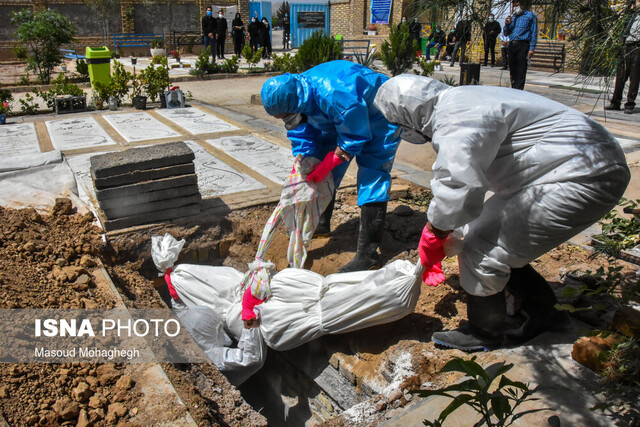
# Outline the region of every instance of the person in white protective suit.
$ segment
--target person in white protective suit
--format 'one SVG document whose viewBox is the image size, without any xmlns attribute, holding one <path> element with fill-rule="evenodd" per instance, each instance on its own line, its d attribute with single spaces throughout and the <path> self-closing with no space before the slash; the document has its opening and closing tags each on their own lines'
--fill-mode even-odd
<svg viewBox="0 0 640 427">
<path fill-rule="evenodd" d="M 437 154 L 431 184 L 433 199 L 428 210 L 428 220 L 420 244 L 421 261 L 428 274 L 439 274 L 435 266 L 443 259 L 442 243 L 452 230 L 465 226 L 463 250 L 459 253 L 460 284 L 468 295 L 468 324 L 454 330 L 434 333 L 432 340 L 441 345 L 472 351 L 497 347 L 506 339 L 525 340 L 551 328 L 558 320 L 559 314 L 553 307 L 556 301 L 550 286 L 528 263 L 590 226 L 613 208 L 622 196 L 630 178 L 630 173 L 622 150 L 615 138 L 599 124 L 574 109 L 537 95 L 508 88 L 475 86 L 452 87 L 430 78 L 402 74 L 384 83 L 377 93 L 374 104 L 390 122 L 403 127 L 403 139 L 413 143 L 431 142 Z M 526 320 L 518 330 L 504 331 L 506 316 L 505 289 L 519 301 Z M 485 202 L 487 192 L 494 193 Z"/>
</svg>

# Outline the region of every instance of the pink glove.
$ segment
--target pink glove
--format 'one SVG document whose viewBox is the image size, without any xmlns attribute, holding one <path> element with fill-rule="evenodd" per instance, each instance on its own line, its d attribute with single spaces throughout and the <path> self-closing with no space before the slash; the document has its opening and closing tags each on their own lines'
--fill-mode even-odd
<svg viewBox="0 0 640 427">
<path fill-rule="evenodd" d="M 252 295 L 250 287 L 248 287 L 245 291 L 243 295 L 242 304 L 242 320 L 247 320 L 252 319 L 256 317 L 256 315 L 254 311 L 254 307 L 262 303 L 264 301 L 257 298 Z"/>
<path fill-rule="evenodd" d="M 441 268 L 441 261 L 444 259 L 445 255 L 443 247 L 444 239 L 438 239 L 425 225 L 419 245 L 419 252 L 421 263 L 425 269 L 423 276 L 423 282 L 431 286 L 436 286 L 444 281 L 445 277 Z"/>
<path fill-rule="evenodd" d="M 431 286 L 436 286 L 441 283 L 445 281 L 445 276 L 441 268 L 441 263 L 439 262 L 433 266 L 428 270 L 423 271 L 422 280 L 424 284 Z"/>
<path fill-rule="evenodd" d="M 345 161 L 339 157 L 332 151 L 327 154 L 324 159 L 312 172 L 307 175 L 307 181 L 312 182 L 319 182 L 323 180 L 328 174 L 332 170 Z"/>
</svg>

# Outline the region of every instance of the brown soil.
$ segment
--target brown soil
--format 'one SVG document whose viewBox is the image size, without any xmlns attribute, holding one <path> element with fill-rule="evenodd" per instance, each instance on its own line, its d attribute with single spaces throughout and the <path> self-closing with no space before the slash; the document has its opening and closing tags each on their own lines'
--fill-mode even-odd
<svg viewBox="0 0 640 427">
<path fill-rule="evenodd" d="M 267 205 L 232 212 L 225 217 L 211 218 L 207 224 L 158 228 L 113 236 L 105 247 L 90 215 L 73 214 L 67 202 L 61 201 L 50 216 L 41 216 L 31 209 L 18 210 L 0 209 L 0 307 L 44 307 L 79 308 L 91 306 L 112 307 L 114 302 L 93 283 L 94 264 L 101 258 L 127 306 L 131 308 L 164 307 L 167 300 L 166 290 L 150 258 L 150 235 L 168 232 L 187 241 L 179 262 L 202 263 L 231 266 L 243 271 L 254 256 L 262 230 L 275 205 Z M 322 338 L 328 363 L 343 365 L 356 376 L 358 387 L 383 387 L 394 379 L 396 361 L 401 354 L 410 354 L 412 373 L 398 388 L 413 389 L 426 382 L 439 383 L 447 381 L 447 377 L 434 375 L 452 357 L 463 353 L 438 349 L 429 340 L 434 331 L 458 326 L 466 317 L 466 305 L 458 281 L 458 269 L 455 259 L 445 259 L 443 266 L 448 280 L 436 288 L 424 285 L 415 312 L 397 322 L 353 333 Z M 0 366 L 0 407 L 10 424 L 55 424 L 64 422 L 63 409 L 70 405 L 76 422 L 85 413 L 103 425 L 110 404 L 123 403 L 122 418 L 126 419 L 139 410 L 135 383 L 129 392 L 117 394 L 115 383 L 102 383 L 91 378 L 99 375 L 100 366 L 115 366 L 90 364 L 56 365 L 7 365 Z M 244 403 L 240 395 L 211 364 L 180 365 L 164 364 L 164 369 L 198 424 L 263 425 L 265 420 Z M 430 195 L 426 190 L 411 186 L 406 195 L 389 203 L 381 256 L 385 263 L 398 258 L 418 261 L 417 246 L 424 223 Z M 324 275 L 334 273 L 354 256 L 359 214 L 353 188 L 339 191 L 333 218 L 331 238 L 314 239 L 310 244 L 307 268 Z M 610 264 L 604 256 L 591 257 L 584 249 L 563 245 L 533 262 L 534 267 L 555 287 L 562 286 L 562 276 L 573 269 L 593 270 Z M 92 394 L 105 396 L 103 415 L 84 401 L 73 406 L 74 390 L 82 381 L 87 383 Z M 272 243 L 268 256 L 281 269 L 286 267 L 287 235 L 281 228 Z M 387 412 L 408 403 L 400 392 L 390 401 L 384 396 L 376 397 L 379 421 Z M 88 287 L 75 285 L 81 274 L 91 276 Z M 126 368 L 116 365 L 117 376 L 126 375 Z M 337 426 L 345 420 L 337 419 L 330 423 Z"/>
</svg>

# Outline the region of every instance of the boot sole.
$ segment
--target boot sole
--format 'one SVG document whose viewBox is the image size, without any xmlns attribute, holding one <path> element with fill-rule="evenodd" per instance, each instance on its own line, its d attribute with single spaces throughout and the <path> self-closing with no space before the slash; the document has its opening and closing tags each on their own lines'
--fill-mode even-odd
<svg viewBox="0 0 640 427">
<path fill-rule="evenodd" d="M 458 349 L 466 352 L 489 351 L 493 349 L 499 347 L 496 345 L 495 347 L 491 346 L 481 346 L 483 345 L 475 346 L 467 346 L 469 347 L 452 345 L 441 341 L 437 339 L 432 339 L 432 341 L 437 344 L 444 347 Z"/>
</svg>

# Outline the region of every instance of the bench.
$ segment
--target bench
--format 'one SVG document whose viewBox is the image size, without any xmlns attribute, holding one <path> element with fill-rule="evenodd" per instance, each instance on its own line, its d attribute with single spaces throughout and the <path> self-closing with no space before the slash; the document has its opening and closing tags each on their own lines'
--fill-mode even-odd
<svg viewBox="0 0 640 427">
<path fill-rule="evenodd" d="M 351 59 L 355 57 L 359 58 L 359 62 L 363 59 L 368 57 L 370 50 L 370 40 L 350 40 L 342 39 L 340 41 L 341 45 L 341 49 L 342 55 L 344 59 Z"/>
<path fill-rule="evenodd" d="M 172 31 L 172 49 L 177 49 L 183 46 L 188 46 L 190 47 L 195 46 L 199 46 L 203 45 L 203 37 L 201 32 L 185 31 L 186 32 Z"/>
<path fill-rule="evenodd" d="M 79 55 L 76 51 L 75 45 L 72 44 L 70 48 L 60 48 L 59 50 L 63 57 L 67 59 L 72 59 L 76 60 L 81 59 L 86 59 L 85 55 Z"/>
<path fill-rule="evenodd" d="M 163 47 L 165 42 L 164 34 L 147 34 L 125 33 L 115 34 L 113 36 L 114 48 L 116 49 L 126 47 L 145 47 L 149 48 L 152 41 L 159 38 L 163 40 Z"/>
<path fill-rule="evenodd" d="M 566 55 L 565 44 L 561 42 L 543 41 L 539 41 L 536 46 L 533 57 L 531 59 L 531 69 L 552 69 L 557 73 L 564 72 L 564 66 Z"/>
</svg>

